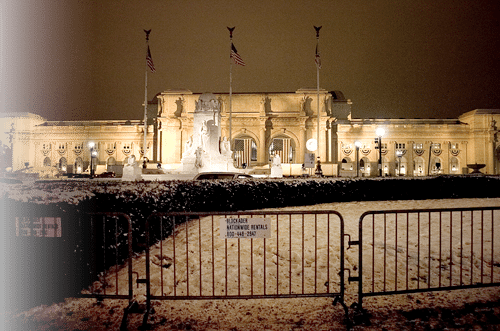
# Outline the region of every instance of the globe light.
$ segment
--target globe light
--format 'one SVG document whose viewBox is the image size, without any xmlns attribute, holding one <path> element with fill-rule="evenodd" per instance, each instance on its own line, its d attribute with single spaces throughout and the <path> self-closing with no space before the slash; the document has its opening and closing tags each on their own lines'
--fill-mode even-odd
<svg viewBox="0 0 500 331">
<path fill-rule="evenodd" d="M 358 150 L 361 146 L 361 142 L 359 141 L 355 141 L 355 143 L 354 143 L 356 148 L 358 148 Z"/>
<path fill-rule="evenodd" d="M 376 131 L 376 133 L 378 137 L 382 137 L 385 133 L 385 129 L 383 128 L 377 128 Z"/>
<path fill-rule="evenodd" d="M 309 139 L 306 143 L 306 147 L 308 151 L 312 152 L 317 150 L 318 144 L 316 139 L 312 138 L 313 139 Z"/>
</svg>

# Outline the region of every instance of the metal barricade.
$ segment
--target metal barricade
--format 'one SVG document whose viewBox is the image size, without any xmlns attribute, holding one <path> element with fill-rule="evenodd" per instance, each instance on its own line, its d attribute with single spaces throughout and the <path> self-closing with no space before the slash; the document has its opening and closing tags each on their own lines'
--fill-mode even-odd
<svg viewBox="0 0 500 331">
<path fill-rule="evenodd" d="M 85 249 L 87 253 L 87 270 L 91 285 L 89 289 L 80 294 L 81 297 L 97 298 L 98 302 L 104 299 L 128 299 L 130 302 L 133 298 L 132 263 L 132 225 L 131 218 L 127 214 L 116 212 L 102 212 L 89 214 L 90 218 L 90 227 L 86 227 L 84 238 L 89 245 Z M 110 275 L 114 275 L 111 280 Z"/>
<path fill-rule="evenodd" d="M 347 311 L 344 300 L 344 224 L 342 216 L 335 211 L 288 212 L 182 213 L 155 213 L 146 220 L 146 241 L 151 250 L 146 250 L 145 278 L 137 281 L 146 284 L 146 313 L 150 312 L 151 300 L 247 299 L 317 297 L 331 297 Z"/>
<path fill-rule="evenodd" d="M 496 286 L 500 285 L 500 213 L 500 206 L 489 208 L 465 208 L 443 209 L 376 211 L 365 212 L 359 219 L 359 242 L 350 242 L 350 244 L 359 244 L 359 277 L 350 277 L 348 281 L 359 281 L 358 308 L 362 308 L 363 297 L 396 294 Z"/>
</svg>

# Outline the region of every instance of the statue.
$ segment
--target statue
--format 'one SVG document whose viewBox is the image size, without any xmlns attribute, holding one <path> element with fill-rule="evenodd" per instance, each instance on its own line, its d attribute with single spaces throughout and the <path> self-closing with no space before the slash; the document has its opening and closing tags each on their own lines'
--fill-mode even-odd
<svg viewBox="0 0 500 331">
<path fill-rule="evenodd" d="M 201 148 L 205 149 L 208 147 L 207 144 L 209 136 L 207 121 L 204 121 L 200 129 L 200 144 Z"/>
<path fill-rule="evenodd" d="M 193 116 L 192 136 L 186 141 L 182 142 L 184 149 L 182 155 L 180 172 L 196 174 L 200 172 L 215 171 L 237 171 L 233 163 L 230 139 L 226 138 L 222 139 L 221 130 L 221 102 L 213 93 L 203 93 L 195 103 L 195 110 Z"/>
<path fill-rule="evenodd" d="M 188 140 L 186 142 L 184 147 L 184 151 L 183 156 L 187 155 L 186 156 L 191 154 L 192 153 L 193 145 L 193 136 L 190 136 Z"/>
<path fill-rule="evenodd" d="M 202 160 L 203 151 L 201 147 L 198 147 L 195 152 L 196 158 L 195 163 L 195 167 L 198 168 L 202 168 L 203 166 L 203 158 Z"/>
<path fill-rule="evenodd" d="M 283 176 L 283 171 L 281 165 L 281 158 L 279 154 L 275 154 L 272 160 L 271 173 L 270 177 L 273 178 L 282 178 Z"/>
<path fill-rule="evenodd" d="M 223 155 L 227 155 L 231 153 L 230 143 L 227 137 L 223 137 L 222 141 L 220 142 L 220 146 L 221 154 Z"/>
<path fill-rule="evenodd" d="M 272 161 L 272 166 L 275 167 L 281 167 L 281 157 L 277 154 L 275 154 Z"/>
<path fill-rule="evenodd" d="M 137 165 L 136 159 L 134 155 L 131 156 L 127 158 L 127 162 L 124 167 L 123 170 L 122 181 L 134 181 L 141 180 L 142 178 L 142 170 L 138 164 Z"/>
<path fill-rule="evenodd" d="M 195 111 L 199 112 L 214 111 L 218 111 L 220 108 L 220 103 L 216 98 L 214 94 L 210 93 L 206 93 L 206 94 L 201 95 L 198 101 L 195 101 Z"/>
<path fill-rule="evenodd" d="M 131 156 L 127 158 L 127 162 L 125 166 L 132 166 L 132 167 L 136 165 L 136 160 L 134 155 Z"/>
</svg>

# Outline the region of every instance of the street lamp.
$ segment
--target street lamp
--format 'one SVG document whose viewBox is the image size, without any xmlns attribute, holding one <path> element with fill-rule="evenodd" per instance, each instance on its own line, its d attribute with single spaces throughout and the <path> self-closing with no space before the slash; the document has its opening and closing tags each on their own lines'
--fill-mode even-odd
<svg viewBox="0 0 500 331">
<path fill-rule="evenodd" d="M 359 141 L 355 141 L 356 153 L 356 177 L 359 177 L 359 150 L 361 146 L 361 142 Z"/>
<path fill-rule="evenodd" d="M 376 138 L 376 142 L 378 142 L 379 156 L 378 164 L 379 174 L 380 178 L 382 175 L 382 137 L 385 133 L 385 130 L 382 128 L 377 128 L 376 131 L 376 136 L 377 134 L 378 138 Z"/>
<path fill-rule="evenodd" d="M 90 178 L 93 178 L 94 176 L 94 172 L 93 161 L 94 157 L 98 156 L 97 155 L 97 152 L 95 148 L 95 144 L 94 142 L 90 142 L 89 144 L 90 154 Z"/>
</svg>

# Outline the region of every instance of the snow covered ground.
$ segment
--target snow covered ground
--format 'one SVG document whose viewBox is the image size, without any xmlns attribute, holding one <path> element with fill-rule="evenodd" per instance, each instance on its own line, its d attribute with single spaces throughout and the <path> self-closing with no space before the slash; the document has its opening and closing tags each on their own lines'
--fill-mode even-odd
<svg viewBox="0 0 500 331">
<path fill-rule="evenodd" d="M 219 239 L 218 222 L 215 222 L 215 236 L 212 241 L 210 219 L 190 222 L 177 228 L 175 239 L 171 237 L 151 248 L 152 293 L 167 295 L 198 295 L 201 287 L 202 294 L 214 292 L 224 294 L 227 278 L 228 294 L 239 290 L 252 291 L 248 285 L 253 275 L 253 292 L 264 293 L 264 282 L 255 280 L 266 275 L 266 293 L 295 293 L 299 291 L 326 291 L 324 284 L 329 281 L 330 291 L 335 292 L 338 282 L 335 273 L 338 263 L 338 240 L 328 240 L 324 231 L 325 219 L 318 218 L 318 227 L 306 224 L 304 234 L 305 249 L 303 256 L 301 240 L 295 241 L 296 233 L 302 234 L 301 229 L 294 228 L 296 221 L 292 222 L 292 242 L 287 239 L 290 232 L 286 221 L 280 223 L 279 236 L 284 240 L 266 239 L 265 249 L 263 239 L 254 239 L 251 247 L 246 239 L 240 241 L 239 254 L 228 255 L 229 274 L 226 279 L 225 241 Z M 149 321 L 155 330 L 328 330 L 345 329 L 343 308 L 339 305 L 333 306 L 331 298 L 302 298 L 298 299 L 205 300 L 197 301 L 154 301 L 155 314 Z M 442 329 L 446 327 L 458 329 L 496 329 L 500 326 L 499 288 L 490 288 L 399 295 L 365 298 L 363 307 L 371 313 L 369 317 L 362 318 L 350 310 L 350 317 L 355 323 L 354 329 L 392 330 L 409 329 Z M 385 278 L 388 289 L 405 286 L 407 275 L 405 270 L 397 270 L 396 257 L 400 260 L 420 258 L 424 273 L 414 270 L 408 275 L 410 286 L 425 287 L 437 279 L 440 272 L 443 280 L 459 279 L 457 263 L 461 257 L 473 256 L 472 265 L 462 262 L 463 284 L 471 278 L 470 271 L 477 276 L 481 269 L 477 247 L 476 230 L 483 228 L 484 237 L 491 236 L 491 226 L 465 223 L 464 227 L 472 229 L 461 237 L 463 248 L 458 255 L 455 240 L 450 250 L 449 233 L 456 231 L 458 227 L 443 220 L 441 240 L 447 244 L 438 244 L 431 235 L 431 250 L 415 250 L 415 228 L 409 232 L 409 246 L 414 246 L 407 251 L 404 230 L 406 223 L 402 222 L 397 225 L 390 219 L 390 232 L 380 231 L 378 219 L 375 235 L 367 230 L 365 244 L 370 252 L 374 252 L 377 268 L 385 257 L 387 264 L 394 267 L 386 270 Z M 7 317 L 23 326 L 35 325 L 37 330 L 66 329 L 90 330 L 119 329 L 126 301 L 107 300 L 100 306 L 94 304 L 95 300 L 68 298 L 65 302 L 47 306 L 42 306 Z M 331 203 L 311 206 L 290 207 L 285 209 L 307 211 L 336 210 L 344 217 L 345 231 L 356 241 L 359 218 L 364 211 L 441 208 L 500 207 L 500 198 L 485 199 L 455 199 L 435 200 Z M 484 257 L 483 273 L 494 268 L 495 277 L 499 276 L 500 248 L 496 245 L 493 260 Z M 443 258 L 449 256 L 455 271 L 450 272 L 434 261 L 428 269 L 425 261 L 429 254 L 433 262 L 440 250 Z M 357 247 L 346 251 L 346 267 L 356 276 L 358 263 Z M 349 305 L 357 300 L 357 283 L 347 283 L 345 302 Z M 145 257 L 141 255 L 133 259 L 134 270 L 144 277 Z M 392 249 L 383 249 L 379 235 L 400 238 L 399 243 L 391 242 Z M 425 241 L 429 243 L 429 233 L 436 233 L 433 224 L 430 231 L 425 219 L 421 219 L 420 227 Z M 118 272 L 118 287 L 125 290 L 128 286 L 125 269 L 116 268 Z M 112 271 L 107 275 L 108 293 L 114 293 L 117 279 Z M 145 285 L 133 286 L 138 302 L 144 302 Z M 130 329 L 137 329 L 143 320 L 137 315 L 129 317 Z M 228 243 L 230 252 L 237 251 L 238 240 L 230 239 Z M 334 218 L 331 223 L 333 233 L 339 223 Z M 374 271 L 378 280 L 382 279 L 381 268 Z M 495 231 L 493 241 L 497 243 L 500 231 Z M 311 247 L 317 247 L 319 253 L 312 252 Z M 292 250 L 291 259 L 287 248 L 291 246 Z M 254 257 L 253 262 L 248 262 L 249 255 Z M 363 274 L 371 274 L 369 267 Z M 374 246 L 369 239 L 375 237 Z M 269 209 L 270 212 L 284 209 Z M 330 267 L 324 262 L 330 260 Z M 272 228 L 276 231 L 275 221 Z M 175 246 L 175 264 L 173 252 Z"/>
</svg>

